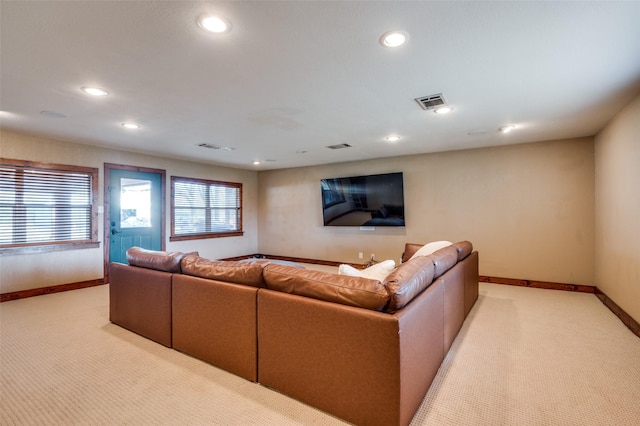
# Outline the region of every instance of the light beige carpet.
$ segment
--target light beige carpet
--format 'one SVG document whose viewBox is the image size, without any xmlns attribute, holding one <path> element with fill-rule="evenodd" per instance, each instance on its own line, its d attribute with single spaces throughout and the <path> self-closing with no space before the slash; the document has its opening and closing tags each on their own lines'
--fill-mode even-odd
<svg viewBox="0 0 640 426">
<path fill-rule="evenodd" d="M 9 425 L 339 425 L 342 421 L 280 394 L 157 344 L 108 322 L 108 286 L 85 289 L 3 303 L 0 307 L 0 424 Z M 593 295 L 485 284 L 481 284 L 481 295 L 447 357 L 413 421 L 412 425 L 639 425 L 640 415 L 640 341 Z"/>
</svg>

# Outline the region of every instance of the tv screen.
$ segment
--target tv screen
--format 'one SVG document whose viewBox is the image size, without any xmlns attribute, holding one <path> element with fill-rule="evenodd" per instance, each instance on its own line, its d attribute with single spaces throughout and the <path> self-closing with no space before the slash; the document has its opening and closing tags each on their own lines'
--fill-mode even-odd
<svg viewBox="0 0 640 426">
<path fill-rule="evenodd" d="M 321 180 L 323 219 L 325 226 L 364 226 L 368 227 L 383 226 L 405 226 L 403 180 L 402 172 L 393 173 L 325 179 Z"/>
</svg>

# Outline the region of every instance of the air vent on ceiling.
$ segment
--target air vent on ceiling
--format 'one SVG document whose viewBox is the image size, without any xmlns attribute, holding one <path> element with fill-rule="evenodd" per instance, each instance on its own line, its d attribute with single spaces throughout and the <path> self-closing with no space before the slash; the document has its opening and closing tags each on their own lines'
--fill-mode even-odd
<svg viewBox="0 0 640 426">
<path fill-rule="evenodd" d="M 197 146 L 206 148 L 211 149 L 219 149 L 222 147 L 218 145 L 209 144 L 205 143 L 200 143 L 202 144 L 198 144 Z"/>
<path fill-rule="evenodd" d="M 346 143 L 341 143 L 343 144 L 339 144 L 327 146 L 327 148 L 336 150 L 337 149 L 349 148 L 352 147 L 352 146 Z"/>
<path fill-rule="evenodd" d="M 425 110 L 430 110 L 438 107 L 447 104 L 445 100 L 443 95 L 441 93 L 439 94 L 432 95 L 414 99 Z"/>
<path fill-rule="evenodd" d="M 204 148 L 217 150 L 221 149 L 226 151 L 230 151 L 234 150 L 234 148 L 212 144 L 204 143 L 200 143 L 202 144 L 197 144 L 198 147 L 202 147 Z"/>
</svg>

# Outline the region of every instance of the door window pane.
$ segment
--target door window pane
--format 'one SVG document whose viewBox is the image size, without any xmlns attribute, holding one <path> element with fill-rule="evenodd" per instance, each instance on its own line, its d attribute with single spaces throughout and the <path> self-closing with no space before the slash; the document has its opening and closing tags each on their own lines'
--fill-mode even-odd
<svg viewBox="0 0 640 426">
<path fill-rule="evenodd" d="M 132 228 L 151 227 L 151 181 L 147 180 L 126 178 L 121 178 L 121 195 L 120 200 L 121 204 L 120 219 L 120 228 Z"/>
</svg>

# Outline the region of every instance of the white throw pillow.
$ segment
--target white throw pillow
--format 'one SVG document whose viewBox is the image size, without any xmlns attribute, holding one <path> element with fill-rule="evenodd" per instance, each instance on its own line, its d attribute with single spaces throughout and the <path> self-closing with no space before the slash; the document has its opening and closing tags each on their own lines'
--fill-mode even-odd
<svg viewBox="0 0 640 426">
<path fill-rule="evenodd" d="M 343 275 L 361 277 L 378 280 L 382 282 L 393 270 L 395 267 L 395 260 L 386 260 L 375 264 L 363 270 L 359 270 L 347 264 L 343 264 L 339 265 L 338 274 Z"/>
<path fill-rule="evenodd" d="M 448 241 L 437 241 L 426 244 L 422 247 L 415 253 L 413 255 L 409 260 L 419 256 L 427 256 L 440 249 L 452 245 L 452 243 Z"/>
<path fill-rule="evenodd" d="M 340 264 L 338 270 L 338 274 L 341 275 L 360 277 L 363 277 L 362 271 L 351 266 L 352 265 L 344 264 Z"/>
</svg>

